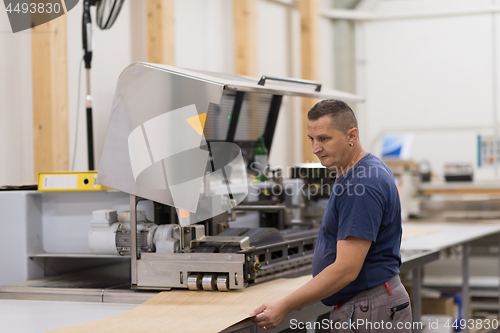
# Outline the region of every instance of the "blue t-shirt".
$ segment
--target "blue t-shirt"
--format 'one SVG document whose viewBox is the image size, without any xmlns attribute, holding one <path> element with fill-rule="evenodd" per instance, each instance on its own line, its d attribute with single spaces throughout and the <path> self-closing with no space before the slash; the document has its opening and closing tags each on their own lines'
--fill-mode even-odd
<svg viewBox="0 0 500 333">
<path fill-rule="evenodd" d="M 336 293 L 321 301 L 326 305 L 330 306 L 342 303 L 353 297 L 362 291 L 370 289 L 387 281 L 398 273 L 401 264 L 400 247 L 402 235 L 400 198 L 394 178 L 389 168 L 378 158 L 368 152 L 356 165 L 338 178 L 333 186 L 330 198 L 324 214 L 317 241 L 313 259 L 313 277 L 336 260 L 337 241 L 345 239 L 349 236 L 371 240 L 372 243 L 358 277 L 348 285 Z"/>
</svg>

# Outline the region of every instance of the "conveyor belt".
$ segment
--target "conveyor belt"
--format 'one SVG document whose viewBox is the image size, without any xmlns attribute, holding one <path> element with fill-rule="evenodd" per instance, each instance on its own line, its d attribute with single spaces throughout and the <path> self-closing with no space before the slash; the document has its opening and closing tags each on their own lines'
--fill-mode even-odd
<svg viewBox="0 0 500 333">
<path fill-rule="evenodd" d="M 218 236 L 248 236 L 250 240 L 250 246 L 259 247 L 279 243 L 284 241 L 283 237 L 277 229 L 273 228 L 229 228 L 220 233 Z M 208 242 L 197 247 L 194 252 L 197 253 L 236 253 L 240 251 L 240 245 L 237 243 L 230 243 Z"/>
</svg>

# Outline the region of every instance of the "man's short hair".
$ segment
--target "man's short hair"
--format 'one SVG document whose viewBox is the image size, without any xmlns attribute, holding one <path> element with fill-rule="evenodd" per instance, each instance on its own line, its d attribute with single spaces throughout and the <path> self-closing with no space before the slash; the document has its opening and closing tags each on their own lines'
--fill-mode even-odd
<svg viewBox="0 0 500 333">
<path fill-rule="evenodd" d="M 326 100 L 322 100 L 312 107 L 308 113 L 308 120 L 314 121 L 324 116 L 329 116 L 332 121 L 332 127 L 346 134 L 350 129 L 358 127 L 357 120 L 352 109 L 344 102 L 339 100 L 331 99 Z"/>
</svg>

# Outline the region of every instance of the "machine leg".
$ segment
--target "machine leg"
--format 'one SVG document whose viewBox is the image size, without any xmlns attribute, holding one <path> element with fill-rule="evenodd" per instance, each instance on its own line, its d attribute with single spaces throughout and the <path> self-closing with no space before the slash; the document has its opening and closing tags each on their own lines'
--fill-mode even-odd
<svg viewBox="0 0 500 333">
<path fill-rule="evenodd" d="M 413 322 L 421 322 L 421 266 L 413 269 L 412 272 L 412 300 L 413 318 Z M 420 330 L 416 327 L 413 331 L 414 333 L 418 333 Z M 417 327 L 419 326 L 414 326 Z"/>
<path fill-rule="evenodd" d="M 130 216 L 131 238 L 131 285 L 137 285 L 137 221 L 136 217 L 137 201 L 138 201 L 136 196 L 130 195 Z"/>
<path fill-rule="evenodd" d="M 463 245 L 462 268 L 462 311 L 463 319 L 465 319 L 465 322 L 468 323 L 469 317 L 469 306 L 470 301 L 469 290 L 469 261 L 470 245 L 471 244 L 467 243 Z M 462 331 L 465 333 L 469 332 L 468 324 L 467 327 Z"/>
</svg>

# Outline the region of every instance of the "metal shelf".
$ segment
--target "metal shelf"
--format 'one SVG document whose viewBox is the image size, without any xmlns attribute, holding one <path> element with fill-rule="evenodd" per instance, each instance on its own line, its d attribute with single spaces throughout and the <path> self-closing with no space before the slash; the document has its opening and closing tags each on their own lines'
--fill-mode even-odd
<svg viewBox="0 0 500 333">
<path fill-rule="evenodd" d="M 47 257 L 56 258 L 123 258 L 130 259 L 130 255 L 100 255 L 96 254 L 74 253 L 31 253 L 27 255 L 30 258 L 49 258 Z"/>
</svg>

